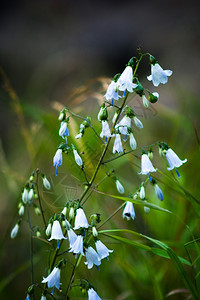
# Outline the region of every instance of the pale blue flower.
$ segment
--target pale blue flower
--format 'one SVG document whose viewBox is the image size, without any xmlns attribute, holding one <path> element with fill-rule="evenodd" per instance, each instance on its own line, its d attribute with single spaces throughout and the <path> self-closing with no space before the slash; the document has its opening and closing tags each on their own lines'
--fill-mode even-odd
<svg viewBox="0 0 200 300">
<path fill-rule="evenodd" d="M 78 166 L 82 166 L 83 164 L 83 162 L 81 158 L 76 149 L 73 149 L 73 150 L 75 161 L 76 162 Z"/>
<path fill-rule="evenodd" d="M 100 259 L 106 258 L 110 255 L 108 254 L 113 252 L 113 250 L 110 250 L 99 240 L 98 239 L 95 243 L 96 248 L 97 252 L 98 255 Z"/>
<path fill-rule="evenodd" d="M 70 248 L 69 252 L 73 252 L 75 254 L 82 254 L 84 257 L 83 246 L 83 237 L 82 235 L 78 235 L 75 241 L 71 246 L 71 250 Z"/>
<path fill-rule="evenodd" d="M 42 283 L 47 283 L 48 287 L 49 288 L 56 287 L 58 290 L 60 287 L 60 268 L 56 267 L 54 267 L 54 268 L 50 274 L 45 278 L 43 277 Z"/>
<path fill-rule="evenodd" d="M 87 248 L 86 249 L 86 260 L 88 260 L 84 263 L 87 265 L 88 269 L 90 269 L 94 266 L 93 265 L 99 266 L 101 264 L 101 260 L 98 255 L 96 251 L 90 246 Z"/>
<path fill-rule="evenodd" d="M 164 84 L 167 83 L 168 79 L 168 76 L 171 76 L 173 72 L 170 70 L 163 70 L 161 66 L 157 63 L 153 64 L 151 64 L 151 75 L 147 77 L 148 80 L 153 82 L 153 85 L 157 87 L 160 83 Z"/>
<path fill-rule="evenodd" d="M 56 153 L 53 159 L 53 164 L 55 168 L 56 166 L 56 177 L 58 174 L 57 168 L 62 165 L 62 150 L 60 149 L 59 148 L 56 152 Z"/>
<path fill-rule="evenodd" d="M 75 243 L 77 239 L 77 235 L 75 233 L 72 229 L 72 228 L 68 229 L 67 231 L 69 243 L 70 248 L 72 248 L 73 244 Z"/>
<path fill-rule="evenodd" d="M 123 212 L 122 216 L 128 220 L 130 220 L 131 217 L 134 221 L 135 217 L 135 212 L 134 207 L 132 202 L 127 201 L 124 209 Z"/>
<path fill-rule="evenodd" d="M 94 289 L 92 288 L 91 287 L 88 291 L 88 300 L 102 300 L 98 295 Z"/>
<path fill-rule="evenodd" d="M 119 95 L 118 83 L 113 81 L 112 81 L 108 87 L 106 94 L 103 96 L 105 97 L 107 101 L 111 101 L 111 105 L 113 105 L 113 100 L 120 100 L 118 99 L 122 97 L 120 96 Z"/>
<path fill-rule="evenodd" d="M 61 121 L 61 123 L 59 131 L 59 136 L 61 136 L 64 140 L 66 136 L 69 136 L 69 131 L 67 125 L 67 123 L 63 121 L 62 123 Z"/>
<path fill-rule="evenodd" d="M 116 136 L 113 147 L 113 153 L 117 153 L 115 152 L 119 153 L 123 153 L 123 148 L 121 140 L 121 138 L 120 134 L 116 134 Z"/>
<path fill-rule="evenodd" d="M 120 92 L 121 91 L 125 91 L 124 92 L 127 90 L 129 92 L 133 92 L 133 89 L 137 87 L 137 84 L 135 84 L 131 81 L 133 81 L 133 71 L 132 67 L 129 66 L 128 65 L 120 76 L 117 82 L 119 87 Z"/>
<path fill-rule="evenodd" d="M 154 184 L 155 191 L 156 195 L 159 200 L 163 201 L 164 198 L 163 193 L 159 186 L 156 184 Z"/>
<path fill-rule="evenodd" d="M 80 228 L 88 228 L 89 226 L 86 216 L 82 208 L 78 208 L 76 211 L 75 222 L 74 226 L 74 230 L 76 230 Z"/>
</svg>

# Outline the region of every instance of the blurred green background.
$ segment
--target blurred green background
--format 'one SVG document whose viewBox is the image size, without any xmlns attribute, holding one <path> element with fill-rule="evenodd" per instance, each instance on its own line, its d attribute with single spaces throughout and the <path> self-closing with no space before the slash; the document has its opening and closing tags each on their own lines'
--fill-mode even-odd
<svg viewBox="0 0 200 300">
<path fill-rule="evenodd" d="M 180 183 L 197 198 L 199 197 L 199 123 L 200 33 L 198 7 L 198 2 L 168 1 L 139 1 L 62 1 L 41 1 L 8 1 L 1 7 L 0 29 L 0 64 L 1 68 L 0 89 L 0 170 L 0 186 L 1 190 L 0 219 L 1 232 L 0 245 L 0 294 L 2 299 L 24 299 L 26 290 L 30 284 L 29 239 L 27 216 L 25 216 L 18 237 L 14 240 L 10 240 L 10 231 L 17 220 L 17 207 L 23 186 L 32 171 L 39 167 L 48 177 L 53 187 L 52 191 L 48 193 L 42 189 L 42 196 L 47 214 L 60 211 L 67 200 L 78 198 L 82 190 L 81 183 L 84 179 L 69 157 L 65 157 L 63 166 L 59 168 L 59 177 L 55 176 L 52 160 L 56 148 L 61 141 L 58 135 L 59 122 L 57 121 L 58 111 L 65 105 L 75 112 L 85 117 L 89 114 L 92 118 L 92 123 L 99 133 L 101 127 L 95 118 L 110 79 L 115 73 L 122 72 L 129 58 L 136 54 L 136 49 L 141 46 L 142 52 L 150 52 L 155 56 L 163 68 L 173 70 L 173 76 L 169 78 L 169 83 L 156 89 L 145 79 L 150 73 L 150 68 L 146 60 L 139 72 L 141 82 L 153 91 L 158 91 L 160 95 L 159 102 L 151 106 L 148 111 L 144 110 L 138 97 L 134 97 L 130 102 L 145 126 L 142 131 L 135 130 L 135 136 L 139 146 L 150 144 L 161 140 L 166 141 L 181 159 L 187 158 L 188 162 L 180 170 L 181 175 Z M 94 285 L 102 299 L 128 300 L 145 299 L 163 299 L 172 290 L 185 288 L 172 263 L 168 260 L 130 246 L 126 246 L 108 238 L 101 238 L 114 251 L 108 262 L 103 260 L 100 273 L 95 269 L 88 271 L 82 263 L 78 278 L 85 277 Z M 128 228 L 164 241 L 174 249 L 177 254 L 188 259 L 184 244 L 192 239 L 191 232 L 198 238 L 200 209 L 177 186 L 164 177 L 158 175 L 165 199 L 161 204 L 150 188 L 147 192 L 149 201 L 173 211 L 178 217 L 151 210 L 148 215 L 144 213 L 142 207 L 135 206 L 136 220 L 128 222 L 122 219 L 120 212 L 102 228 Z M 126 196 L 140 185 L 142 178 L 138 174 L 139 161 L 131 154 L 123 159 L 107 165 L 97 179 L 101 179 L 103 172 L 113 168 L 126 190 Z M 86 170 L 90 176 L 98 156 L 95 149 L 101 150 L 99 142 L 88 128 L 83 140 L 74 141 L 80 151 L 84 151 L 83 157 L 86 163 Z M 86 205 L 88 216 L 95 211 L 102 212 L 102 222 L 122 203 L 118 200 L 93 193 Z M 47 266 L 47 247 L 36 239 L 34 243 L 35 261 L 35 279 L 40 282 Z M 112 180 L 108 179 L 98 188 L 108 193 L 117 194 Z M 156 166 L 166 173 L 167 162 L 156 155 L 154 160 Z M 70 131 L 75 136 L 78 132 L 80 120 L 73 118 L 70 124 Z M 84 298 L 77 287 L 72 290 L 73 299 Z M 175 294 L 168 299 L 184 299 L 188 294 Z M 40 218 L 34 215 L 32 223 L 42 225 Z M 193 260 L 197 256 L 191 246 L 189 250 Z M 192 278 L 196 270 L 188 267 L 187 269 Z"/>
</svg>

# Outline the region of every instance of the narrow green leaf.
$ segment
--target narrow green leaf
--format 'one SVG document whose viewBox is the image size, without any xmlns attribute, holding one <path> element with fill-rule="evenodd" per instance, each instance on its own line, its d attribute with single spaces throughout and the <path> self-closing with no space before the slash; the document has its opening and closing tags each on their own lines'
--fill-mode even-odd
<svg viewBox="0 0 200 300">
<path fill-rule="evenodd" d="M 118 199 L 125 201 L 128 201 L 133 203 L 136 204 L 148 207 L 152 209 L 158 210 L 164 212 L 166 212 L 172 214 L 172 212 L 166 209 L 160 207 L 156 205 L 143 200 L 136 200 L 131 198 L 120 196 L 108 194 L 101 191 L 99 191 L 95 189 L 92 189 L 96 192 L 107 196 L 110 197 Z"/>
</svg>

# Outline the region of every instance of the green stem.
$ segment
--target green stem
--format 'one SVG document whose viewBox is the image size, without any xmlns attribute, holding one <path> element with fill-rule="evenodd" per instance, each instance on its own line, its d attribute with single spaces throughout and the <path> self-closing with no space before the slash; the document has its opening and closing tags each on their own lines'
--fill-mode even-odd
<svg viewBox="0 0 200 300">
<path fill-rule="evenodd" d="M 41 200 L 39 192 L 38 184 L 38 180 L 40 171 L 38 168 L 36 171 L 36 187 L 38 198 L 40 208 L 42 216 L 43 221 L 46 229 L 47 225 L 45 218 L 44 213 L 42 206 Z"/>
<path fill-rule="evenodd" d="M 115 215 L 123 208 L 124 205 L 125 207 L 126 202 L 124 202 L 121 206 L 112 213 L 101 225 L 96 228 L 98 229 L 100 228 L 105 224 Z"/>
<path fill-rule="evenodd" d="M 80 255 L 79 255 L 73 268 L 71 276 L 69 282 L 66 293 L 66 297 L 65 298 L 66 300 L 68 299 L 68 295 L 72 284 L 74 279 L 76 269 L 80 262 L 82 256 Z"/>
<path fill-rule="evenodd" d="M 31 282 L 33 286 L 34 284 L 34 272 L 33 257 L 33 239 L 32 228 L 30 214 L 30 205 L 28 205 L 28 221 L 30 233 L 30 254 L 31 270 Z M 33 300 L 34 300 L 34 289 L 33 291 Z"/>
</svg>

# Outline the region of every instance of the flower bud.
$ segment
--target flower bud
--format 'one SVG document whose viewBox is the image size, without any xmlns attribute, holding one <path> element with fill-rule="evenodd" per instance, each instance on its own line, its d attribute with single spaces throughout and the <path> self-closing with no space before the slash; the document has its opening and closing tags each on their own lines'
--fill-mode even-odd
<svg viewBox="0 0 200 300">
<path fill-rule="evenodd" d="M 148 152 L 148 156 L 151 161 L 153 158 L 153 152 L 152 148 L 149 148 Z"/>
<path fill-rule="evenodd" d="M 145 108 L 148 108 L 150 104 L 148 100 L 145 95 L 144 93 L 142 96 L 142 98 L 143 104 Z"/>
<path fill-rule="evenodd" d="M 50 236 L 51 235 L 51 231 L 52 225 L 50 222 L 47 226 L 46 231 L 45 232 L 46 236 Z"/>
<path fill-rule="evenodd" d="M 74 213 L 75 215 L 74 211 L 74 207 L 70 207 L 69 216 L 70 219 L 73 219 L 74 217 Z"/>
<path fill-rule="evenodd" d="M 93 226 L 92 229 L 92 233 L 95 238 L 96 236 L 97 238 L 98 234 L 97 230 L 95 226 Z"/>
<path fill-rule="evenodd" d="M 143 199 L 141 200 L 145 199 L 145 189 L 143 185 L 142 185 L 140 189 L 140 194 L 139 192 L 140 199 Z"/>
<path fill-rule="evenodd" d="M 17 236 L 19 229 L 19 221 L 18 224 L 17 222 L 11 231 L 11 232 L 10 236 L 12 240 L 13 239 Z"/>
<path fill-rule="evenodd" d="M 24 215 L 24 212 L 25 208 L 22 202 L 20 202 L 18 206 L 19 210 L 18 209 L 18 213 L 20 216 Z"/>
<path fill-rule="evenodd" d="M 22 193 L 22 200 L 25 205 L 29 200 L 29 190 L 25 187 Z"/>
<path fill-rule="evenodd" d="M 29 191 L 28 196 L 28 200 L 31 201 L 32 201 L 32 200 L 34 197 L 34 190 L 32 187 Z"/>
<path fill-rule="evenodd" d="M 138 80 L 137 85 L 137 86 L 134 90 L 138 95 L 142 96 L 144 91 L 144 89 L 140 82 Z"/>
<path fill-rule="evenodd" d="M 41 233 L 38 227 L 36 231 L 36 236 L 39 237 L 41 237 Z"/>
<path fill-rule="evenodd" d="M 108 115 L 107 108 L 105 105 L 105 104 L 104 102 L 101 106 L 100 110 L 98 114 L 98 120 L 100 121 L 104 121 L 102 120 L 106 121 L 108 119 Z"/>
<path fill-rule="evenodd" d="M 62 211 L 61 214 L 63 214 L 66 218 L 67 211 L 67 207 L 65 206 Z"/>
<path fill-rule="evenodd" d="M 51 185 L 49 181 L 48 180 L 45 175 L 43 177 L 42 175 L 43 184 L 46 189 L 49 190 L 51 189 Z"/>
<path fill-rule="evenodd" d="M 65 113 L 62 111 L 61 111 L 58 117 L 58 120 L 61 122 L 65 120 Z"/>
<path fill-rule="evenodd" d="M 41 215 L 41 211 L 39 207 L 36 205 L 34 205 L 34 210 L 36 214 L 36 215 L 40 216 Z"/>
<path fill-rule="evenodd" d="M 149 60 L 150 64 L 154 64 L 153 65 L 157 62 L 154 56 L 150 55 L 149 56 Z"/>
<path fill-rule="evenodd" d="M 152 103 L 156 103 L 157 102 L 159 98 L 159 94 L 156 92 L 152 93 L 149 93 L 149 95 L 148 100 Z"/>
<path fill-rule="evenodd" d="M 150 208 L 145 206 L 144 207 L 144 211 L 147 215 L 150 211 Z"/>
</svg>

